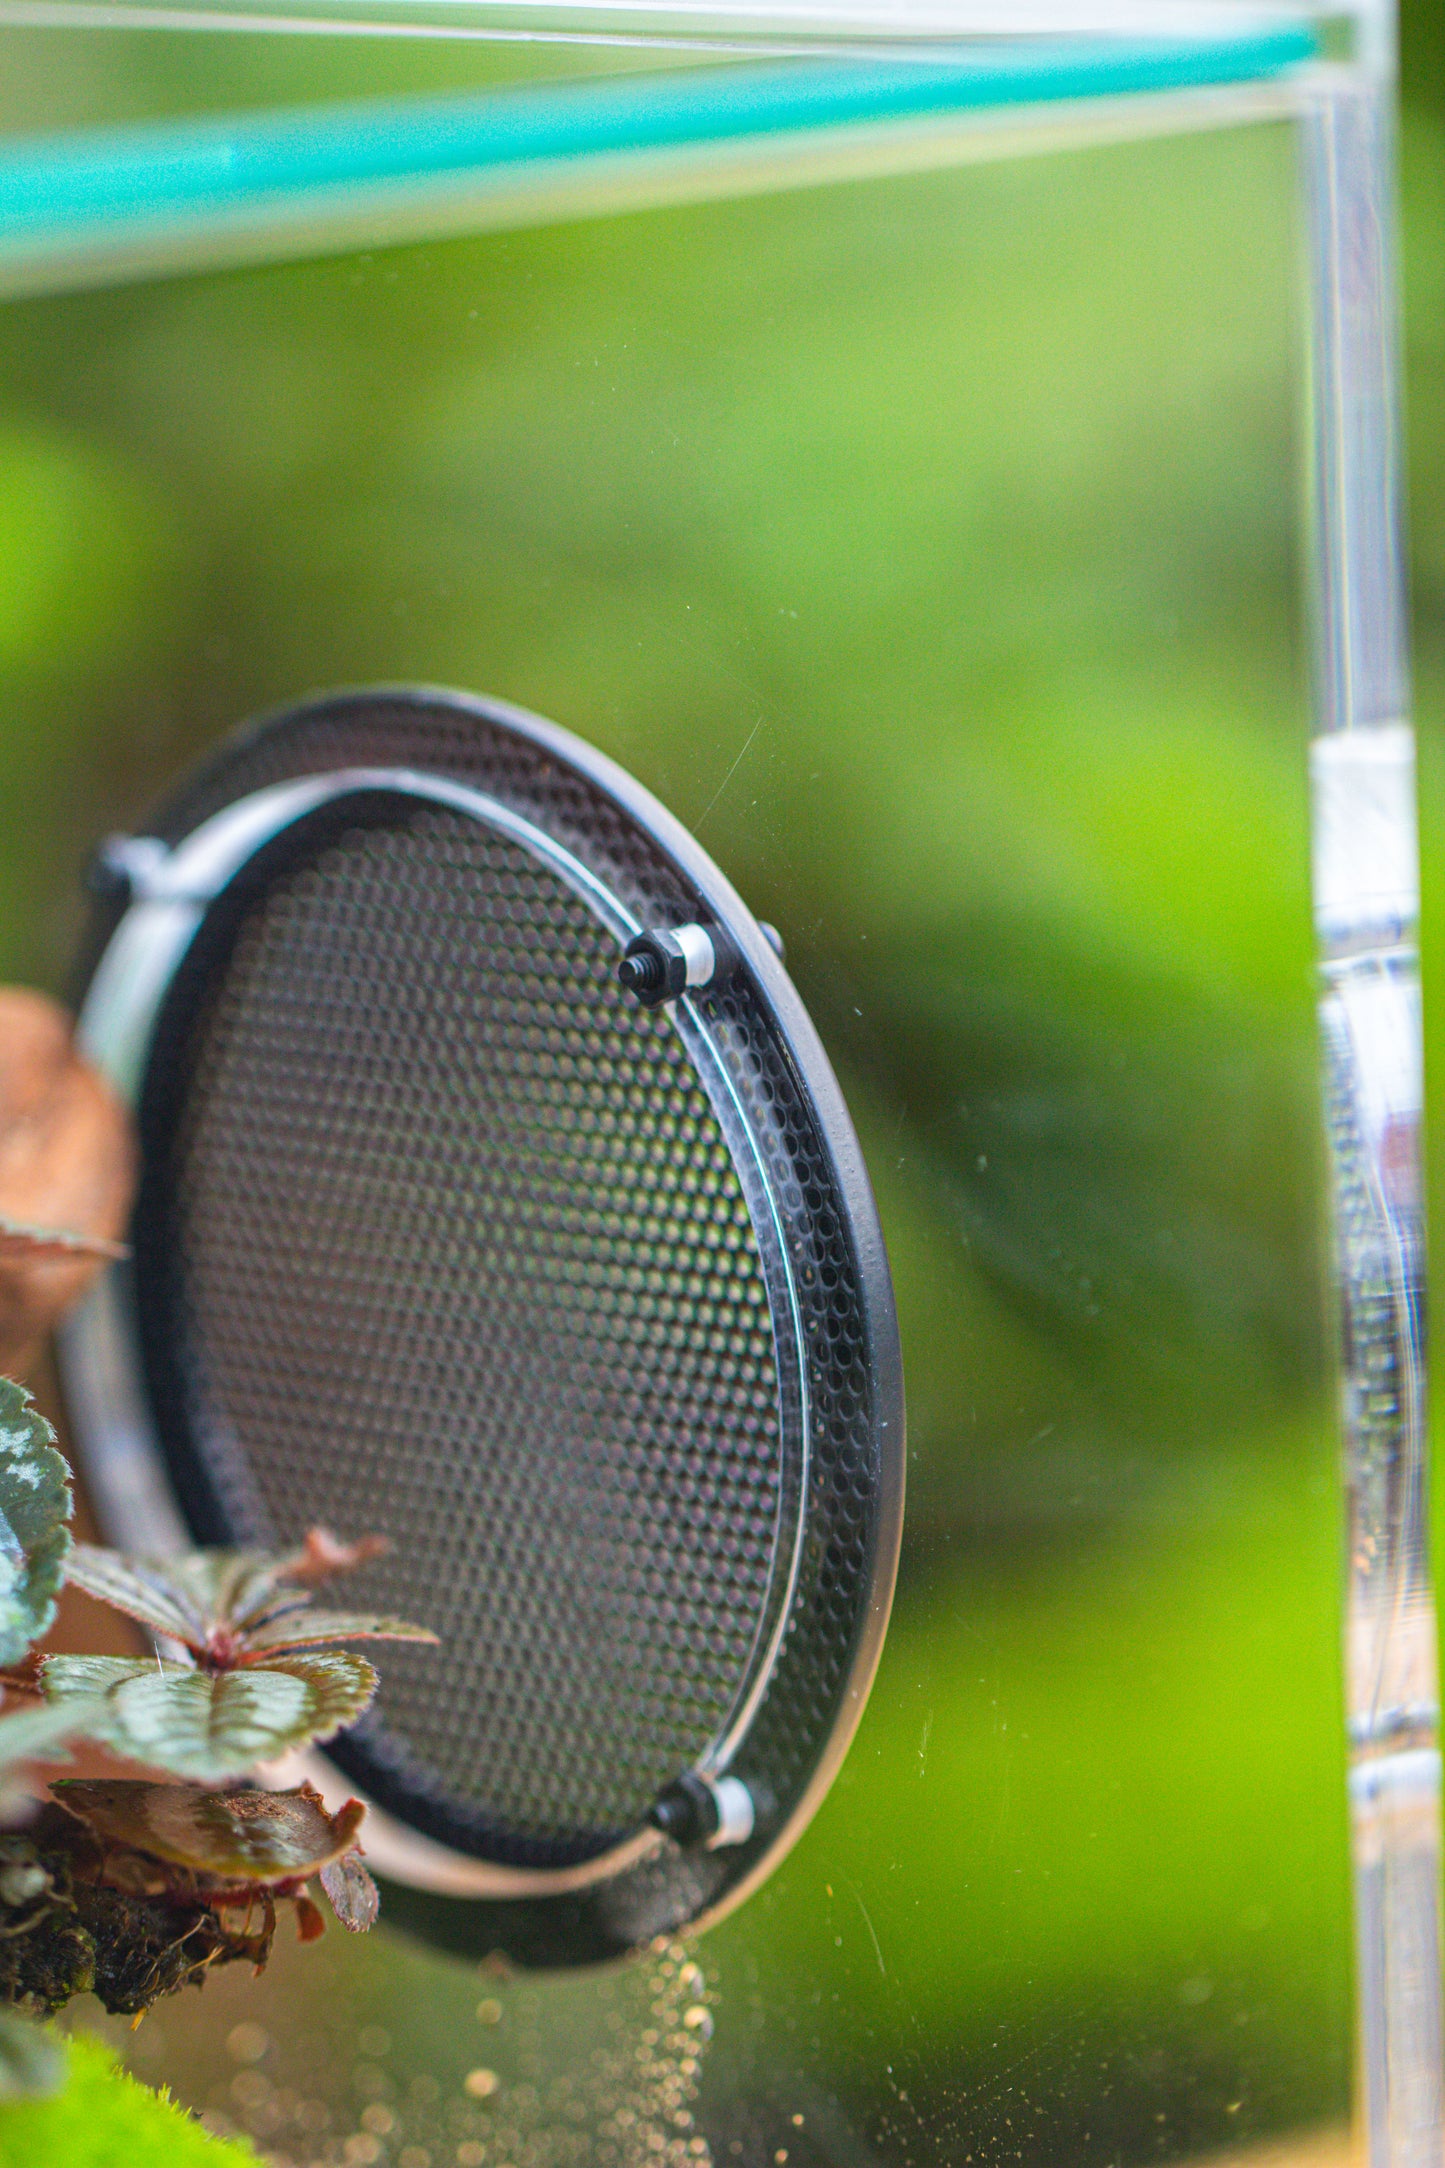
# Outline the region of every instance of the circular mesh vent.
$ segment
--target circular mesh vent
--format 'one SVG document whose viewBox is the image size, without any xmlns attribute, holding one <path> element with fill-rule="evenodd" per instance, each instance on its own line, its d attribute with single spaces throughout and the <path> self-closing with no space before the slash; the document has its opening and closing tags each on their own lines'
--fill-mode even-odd
<svg viewBox="0 0 1445 2168">
<path fill-rule="evenodd" d="M 425 1923 L 440 1939 L 544 1963 L 605 1955 L 715 1912 L 785 1850 L 812 1813 L 851 1735 L 876 1661 L 897 1561 L 904 1450 L 898 1352 L 886 1263 L 858 1150 L 820 1046 L 777 960 L 723 877 L 643 791 L 551 725 L 455 695 L 379 691 L 314 702 L 238 739 L 156 820 L 147 887 L 102 922 L 82 1029 L 138 1108 L 143 1168 L 132 1264 L 109 1280 L 62 1349 L 72 1413 L 112 1539 L 145 1549 L 165 1487 L 194 1541 L 287 1542 L 314 1522 L 392 1538 L 355 1598 L 431 1624 L 440 1649 L 387 1648 L 374 1712 L 327 1754 L 392 1820 L 369 1824 L 371 1857 L 420 1889 L 476 1892 Z M 616 977 L 630 931 L 693 922 L 710 927 L 725 965 L 704 989 L 654 1011 L 638 1006 Z M 658 1796 L 690 1772 L 735 1778 L 753 1804 L 752 1834 L 714 1851 L 648 1829 Z"/>
<path fill-rule="evenodd" d="M 638 1009 L 617 987 L 617 940 L 554 871 L 468 817 L 398 802 L 391 816 L 313 839 L 316 817 L 287 834 L 283 864 L 212 918 L 162 1019 L 143 1122 L 154 1143 L 139 1220 L 142 1271 L 170 1295 L 154 1321 L 163 1365 L 178 1339 L 188 1348 L 186 1425 L 197 1446 L 197 1506 L 233 1540 L 295 1540 L 310 1523 L 385 1529 L 394 1549 L 370 1574 L 377 1601 L 444 1632 L 447 1659 L 404 1647 L 388 1652 L 382 1700 L 352 1748 L 433 1800 L 448 1828 L 519 1864 L 581 1860 L 636 1830 L 665 1785 L 699 1759 L 737 1704 L 764 1623 L 782 1534 L 781 1421 L 769 1299 L 739 1173 L 669 1012 Z"/>
</svg>

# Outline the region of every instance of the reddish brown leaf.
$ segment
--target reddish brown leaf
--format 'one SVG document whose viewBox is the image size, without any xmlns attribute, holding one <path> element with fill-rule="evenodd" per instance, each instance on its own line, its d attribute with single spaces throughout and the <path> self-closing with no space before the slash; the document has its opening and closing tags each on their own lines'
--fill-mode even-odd
<svg viewBox="0 0 1445 2168">
<path fill-rule="evenodd" d="M 375 1534 L 362 1537 L 348 1544 L 325 1528 L 317 1525 L 308 1531 L 302 1548 L 282 1561 L 278 1568 L 278 1574 L 289 1580 L 305 1583 L 318 1582 L 355 1569 L 386 1552 L 390 1547 L 388 1539 Z"/>
<path fill-rule="evenodd" d="M 307 1894 L 303 1893 L 295 1898 L 295 1908 L 299 1939 L 303 1944 L 318 1940 L 325 1932 L 325 1918 L 320 1909 Z"/>
<path fill-rule="evenodd" d="M 320 1879 L 340 1924 L 351 1933 L 365 1932 L 374 1925 L 379 1914 L 380 1900 L 376 1885 L 361 1862 L 359 1851 L 352 1850 L 320 1869 Z"/>
</svg>

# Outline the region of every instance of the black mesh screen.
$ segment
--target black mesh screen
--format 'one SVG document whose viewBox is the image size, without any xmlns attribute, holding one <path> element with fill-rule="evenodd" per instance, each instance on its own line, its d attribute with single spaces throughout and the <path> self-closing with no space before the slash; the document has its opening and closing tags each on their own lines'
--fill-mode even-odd
<svg viewBox="0 0 1445 2168">
<path fill-rule="evenodd" d="M 718 870 L 630 780 L 551 725 L 464 695 L 388 688 L 323 697 L 237 736 L 146 826 L 173 846 L 256 791 L 361 770 L 411 773 L 485 794 L 571 855 L 634 922 L 716 922 L 737 938 L 740 963 L 682 1012 L 644 1013 L 615 984 L 619 939 L 542 852 L 466 815 L 380 789 L 305 815 L 264 847 L 213 904 L 166 994 L 145 1055 L 135 1256 L 117 1299 L 139 1345 L 145 1414 L 190 1526 L 203 1542 L 295 1535 L 312 1519 L 396 1539 L 355 1595 L 418 1614 L 444 1637 L 437 1651 L 386 1650 L 378 1715 L 326 1750 L 358 1785 L 410 1826 L 480 1860 L 546 1869 L 586 1862 L 635 1830 L 660 1789 L 694 1763 L 745 1697 L 730 1764 L 756 1803 L 754 1836 L 730 1850 L 659 1850 L 578 1886 L 432 1908 L 424 1930 L 461 1948 L 549 1964 L 617 1953 L 718 1909 L 804 1826 L 856 1723 L 881 1640 L 898 1549 L 904 1461 L 900 1363 L 887 1267 L 866 1178 L 835 1083 L 806 1015 Z M 88 1449 L 110 1452 L 103 1419 Z"/>
<path fill-rule="evenodd" d="M 292 1538 L 317 1519 L 351 1534 L 379 1526 L 394 1540 L 366 1593 L 442 1633 L 445 1652 L 392 1648 L 381 1701 L 350 1749 L 435 1805 L 496 1857 L 541 1864 L 586 1858 L 638 1827 L 662 1786 L 695 1762 L 734 1709 L 767 1618 L 779 1552 L 782 1493 L 779 1388 L 768 1297 L 744 1191 L 716 1118 L 669 1013 L 637 1009 L 616 985 L 617 940 L 551 866 L 464 814 L 395 800 L 293 828 L 210 919 L 168 1008 L 145 1120 L 159 1148 L 141 1215 L 142 1261 L 168 1291 L 161 1358 L 185 1348 L 183 1387 L 201 1505 L 228 1539 Z"/>
</svg>

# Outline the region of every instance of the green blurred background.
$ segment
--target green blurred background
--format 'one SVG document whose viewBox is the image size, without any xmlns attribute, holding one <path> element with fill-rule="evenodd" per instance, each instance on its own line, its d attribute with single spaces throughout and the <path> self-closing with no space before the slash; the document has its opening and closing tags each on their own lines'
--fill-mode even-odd
<svg viewBox="0 0 1445 2168">
<path fill-rule="evenodd" d="M 1269 126 L 43 300 L 0 311 L 0 763 L 10 844 L 0 863 L 0 976 L 66 986 L 84 853 L 242 715 L 331 683 L 416 678 L 479 687 L 552 715 L 628 763 L 694 828 L 759 913 L 777 921 L 863 1132 L 898 1279 L 911 1417 L 909 1525 L 895 1625 L 858 1745 L 812 1832 L 767 1889 L 703 1945 L 716 2017 L 697 2114 L 719 2161 L 1141 2161 L 1344 2116 L 1350 2063 L 1348 1911 L 1336 1618 L 1339 1536 L 1322 1286 L 1306 853 L 1300 236 L 1290 133 Z M 0 116 L 9 129 L 638 65 L 615 51 L 14 31 L 0 32 Z M 1428 948 L 1445 896 L 1445 41 L 1437 8 L 1416 0 L 1405 24 L 1404 184 L 1413 549 Z M 406 2081 L 477 2059 L 460 1968 L 392 1943 L 325 1974 L 331 2024 L 381 2026 Z M 224 2016 L 166 2014 L 146 2067 L 224 2102 Z M 297 1974 L 262 1992 L 303 2057 L 314 1997 Z M 576 1983 L 555 1991 L 554 2035 L 585 2031 Z M 1445 1090 L 1445 1009 L 1434 1008 L 1431 1083 Z"/>
</svg>

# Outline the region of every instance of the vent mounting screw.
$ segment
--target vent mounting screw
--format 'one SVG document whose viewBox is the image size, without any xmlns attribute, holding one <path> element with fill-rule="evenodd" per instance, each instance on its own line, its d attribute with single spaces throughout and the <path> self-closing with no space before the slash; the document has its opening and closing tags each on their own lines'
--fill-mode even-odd
<svg viewBox="0 0 1445 2168">
<path fill-rule="evenodd" d="M 752 1796 L 744 1782 L 732 1775 L 709 1779 L 693 1771 L 679 1778 L 660 1795 L 649 1815 L 650 1824 L 683 1848 L 719 1849 L 745 1842 L 753 1833 L 756 1817 Z"/>
<path fill-rule="evenodd" d="M 619 983 L 645 1007 L 656 1007 L 690 990 L 708 985 L 717 973 L 718 953 L 713 936 L 702 926 L 689 923 L 670 930 L 654 928 L 644 930 L 630 941 L 618 968 Z"/>
</svg>

